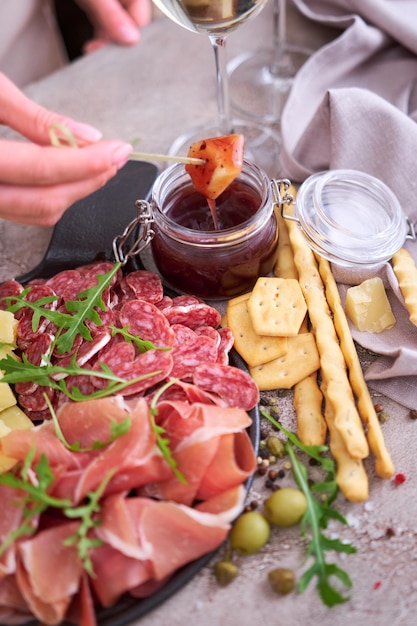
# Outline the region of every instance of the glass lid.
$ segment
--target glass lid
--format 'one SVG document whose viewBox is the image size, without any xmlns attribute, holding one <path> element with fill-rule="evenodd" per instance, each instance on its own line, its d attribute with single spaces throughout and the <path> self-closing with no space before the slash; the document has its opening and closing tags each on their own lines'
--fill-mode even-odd
<svg viewBox="0 0 417 626">
<path fill-rule="evenodd" d="M 359 171 L 346 169 L 323 172 L 312 175 L 301 185 L 296 198 L 295 216 L 310 246 L 318 253 L 331 261 L 344 265 L 353 263 L 366 264 L 374 264 L 389 260 L 392 256 L 404 243 L 408 229 L 408 223 L 397 198 L 391 190 L 379 179 Z"/>
</svg>

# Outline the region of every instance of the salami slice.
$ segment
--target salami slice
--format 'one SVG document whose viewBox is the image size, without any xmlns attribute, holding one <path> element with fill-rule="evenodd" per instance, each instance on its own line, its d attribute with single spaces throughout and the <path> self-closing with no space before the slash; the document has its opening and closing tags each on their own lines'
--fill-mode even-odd
<svg viewBox="0 0 417 626">
<path fill-rule="evenodd" d="M 44 386 L 38 386 L 33 393 L 19 396 L 19 404 L 24 410 L 29 412 L 34 411 L 39 412 L 48 411 L 48 405 L 44 395 L 45 393 L 51 402 L 53 402 L 55 392 L 52 388 Z"/>
<path fill-rule="evenodd" d="M 84 280 L 79 271 L 75 270 L 65 270 L 58 273 L 46 281 L 46 285 L 50 286 L 54 291 L 58 295 L 65 301 L 76 299 L 77 295 L 84 289 Z"/>
<path fill-rule="evenodd" d="M 122 327 L 127 327 L 131 334 L 145 341 L 150 341 L 157 347 L 169 347 L 173 345 L 175 337 L 169 322 L 161 311 L 154 305 L 143 300 L 131 300 L 124 304 L 119 312 L 119 322 Z"/>
<path fill-rule="evenodd" d="M 226 366 L 229 362 L 229 353 L 233 346 L 234 342 L 234 337 L 232 332 L 229 327 L 219 328 L 218 332 L 220 339 L 220 343 L 218 347 L 218 351 L 217 362 Z"/>
<path fill-rule="evenodd" d="M 174 324 L 182 324 L 191 328 L 194 330 L 201 326 L 210 326 L 217 328 L 221 320 L 221 315 L 215 308 L 205 303 L 199 302 L 183 305 L 175 305 L 173 302 L 172 306 L 165 310 L 164 314 L 171 325 Z"/>
<path fill-rule="evenodd" d="M 103 363 L 109 367 L 109 368 L 114 374 L 119 375 L 119 372 L 124 372 L 124 367 L 127 366 L 128 368 L 135 358 L 135 349 L 132 343 L 112 340 L 111 345 L 103 350 L 102 351 L 93 369 L 99 372 Z M 101 378 L 93 377 L 92 381 L 95 387 L 101 389 L 105 388 L 108 384 L 107 380 Z"/>
<path fill-rule="evenodd" d="M 259 391 L 257 385 L 248 373 L 235 367 L 209 363 L 200 365 L 195 368 L 193 375 L 193 383 L 197 386 L 206 391 L 215 393 L 232 407 L 238 407 L 248 411 L 256 406 L 259 401 Z"/>
<path fill-rule="evenodd" d="M 18 282 L 12 279 L 4 282 L 0 285 L 0 309 L 3 310 L 7 309 L 7 305 L 3 298 L 19 295 L 23 290 L 23 286 Z"/>
<path fill-rule="evenodd" d="M 194 332 L 194 337 L 185 342 L 179 344 L 172 349 L 172 354 L 174 365 L 171 374 L 172 377 L 187 381 L 191 381 L 193 377 L 193 372 L 198 365 L 209 362 L 216 362 L 217 356 L 217 344 L 214 339 L 205 335 L 198 335 Z"/>
<path fill-rule="evenodd" d="M 126 275 L 126 283 L 136 296 L 134 298 L 155 304 L 162 300 L 163 296 L 163 287 L 159 276 L 155 273 L 143 270 L 137 270 Z"/>
<path fill-rule="evenodd" d="M 90 341 L 83 341 L 77 350 L 75 356 L 75 360 L 78 366 L 84 366 L 108 344 L 111 338 L 111 334 L 109 330 L 105 330 L 96 333 Z M 66 355 L 60 359 L 59 364 L 62 367 L 68 367 L 73 359 L 73 355 Z"/>
</svg>

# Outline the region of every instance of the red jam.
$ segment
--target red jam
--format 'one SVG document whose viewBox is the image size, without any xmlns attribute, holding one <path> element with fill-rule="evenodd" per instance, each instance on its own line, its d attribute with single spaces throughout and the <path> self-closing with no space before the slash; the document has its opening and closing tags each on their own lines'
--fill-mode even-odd
<svg viewBox="0 0 417 626">
<path fill-rule="evenodd" d="M 269 274 L 275 262 L 278 234 L 270 188 L 270 181 L 262 171 L 253 164 L 245 163 L 242 173 L 216 201 L 219 230 L 215 230 L 213 221 L 206 199 L 194 189 L 188 176 L 178 164 L 164 171 L 156 183 L 153 194 L 152 206 L 155 223 L 155 235 L 152 241 L 152 248 L 155 264 L 167 284 L 179 292 L 195 295 L 204 299 L 221 299 L 233 297 L 251 289 L 259 276 Z"/>
</svg>

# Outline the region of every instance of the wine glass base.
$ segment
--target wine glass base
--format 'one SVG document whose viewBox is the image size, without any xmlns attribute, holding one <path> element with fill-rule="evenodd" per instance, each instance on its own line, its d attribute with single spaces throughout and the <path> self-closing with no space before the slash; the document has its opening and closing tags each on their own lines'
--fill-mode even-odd
<svg viewBox="0 0 417 626">
<path fill-rule="evenodd" d="M 279 165 L 281 144 L 279 134 L 269 127 L 249 121 L 236 120 L 232 122 L 233 129 L 229 133 L 238 133 L 243 135 L 245 139 L 245 158 L 253 162 L 264 170 L 269 177 L 277 177 L 279 173 Z M 168 151 L 168 154 L 173 155 L 186 156 L 191 144 L 205 138 L 215 137 L 224 134 L 216 127 L 201 127 L 182 134 L 173 142 Z"/>
<path fill-rule="evenodd" d="M 296 74 L 312 53 L 309 49 L 291 45 L 287 45 L 284 50 L 284 54 L 278 66 L 274 67 L 276 53 L 272 48 L 260 49 L 256 51 L 244 53 L 231 60 L 228 64 L 229 85 L 232 108 L 241 115 L 255 119 L 260 123 L 276 124 L 280 122 L 281 114 L 294 80 Z"/>
</svg>

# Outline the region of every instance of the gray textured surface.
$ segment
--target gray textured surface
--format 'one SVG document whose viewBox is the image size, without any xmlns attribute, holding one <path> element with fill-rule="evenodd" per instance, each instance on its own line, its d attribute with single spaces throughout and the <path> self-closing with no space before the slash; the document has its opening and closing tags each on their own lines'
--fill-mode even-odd
<svg viewBox="0 0 417 626">
<path fill-rule="evenodd" d="M 185 588 L 139 623 L 151 626 L 194 624 L 198 626 L 251 626 L 255 624 L 344 626 L 353 623 L 370 626 L 410 626 L 415 623 L 417 604 L 417 555 L 416 532 L 417 504 L 415 499 L 417 421 L 408 419 L 408 411 L 381 398 L 376 398 L 384 403 L 391 419 L 384 425 L 384 432 L 397 470 L 406 473 L 407 481 L 401 486 L 374 477 L 372 459 L 366 462 L 372 482 L 368 503 L 355 505 L 341 501 L 339 505 L 350 521 L 350 527 L 342 531 L 339 525 L 330 526 L 329 533 L 336 532 L 356 545 L 359 553 L 341 560 L 353 581 L 352 598 L 347 604 L 331 609 L 324 608 L 318 599 L 314 584 L 300 597 L 294 594 L 281 598 L 272 594 L 266 581 L 267 570 L 278 565 L 289 566 L 299 572 L 303 569 L 305 552 L 298 528 L 274 532 L 268 547 L 255 557 L 240 559 L 241 573 L 231 586 L 221 590 L 215 583 L 210 566 L 206 567 Z M 28 94 L 43 104 L 101 128 L 106 137 L 117 137 L 128 140 L 139 136 L 141 151 L 164 152 L 178 134 L 196 125 L 212 123 L 215 117 L 215 90 L 213 58 L 209 43 L 204 37 L 192 34 L 161 18 L 144 31 L 141 45 L 132 49 L 109 47 L 77 62 L 54 75 L 28 88 Z M 0 222 L 0 280 L 17 275 L 34 266 L 43 257 L 51 231 Z M 265 44 L 272 31 L 270 6 L 255 21 L 229 37 L 229 58 L 251 47 Z M 328 35 L 313 28 L 291 14 L 290 36 L 293 41 L 315 47 L 323 43 Z M 285 423 L 291 425 L 293 418 L 291 396 L 278 400 Z M 257 477 L 249 499 L 260 498 L 264 495 L 263 479 Z M 393 529 L 393 536 L 387 537 L 387 528 Z"/>
</svg>

